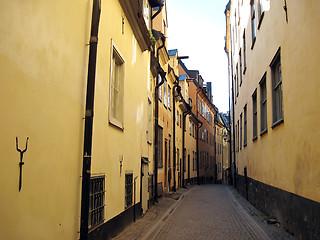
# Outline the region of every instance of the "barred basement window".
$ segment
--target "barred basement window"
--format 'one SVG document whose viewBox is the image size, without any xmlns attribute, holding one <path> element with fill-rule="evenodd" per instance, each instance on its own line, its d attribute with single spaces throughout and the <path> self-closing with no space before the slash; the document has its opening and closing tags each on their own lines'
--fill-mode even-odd
<svg viewBox="0 0 320 240">
<path fill-rule="evenodd" d="M 104 209 L 105 203 L 104 205 L 105 199 L 105 176 L 98 176 L 96 177 L 92 177 L 90 183 L 90 190 L 89 211 L 89 228 L 92 228 L 104 222 Z"/>
<path fill-rule="evenodd" d="M 125 177 L 125 200 L 126 208 L 130 207 L 131 205 L 132 207 L 133 191 L 133 175 L 131 172 L 130 174 L 126 174 Z"/>
</svg>

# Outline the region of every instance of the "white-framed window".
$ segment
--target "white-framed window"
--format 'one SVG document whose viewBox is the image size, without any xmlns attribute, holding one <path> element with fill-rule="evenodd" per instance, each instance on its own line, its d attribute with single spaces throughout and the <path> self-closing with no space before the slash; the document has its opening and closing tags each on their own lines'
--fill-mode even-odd
<svg viewBox="0 0 320 240">
<path fill-rule="evenodd" d="M 178 127 L 179 125 L 179 111 L 177 109 L 176 120 Z"/>
<path fill-rule="evenodd" d="M 168 87 L 168 108 L 171 109 L 171 88 L 169 84 Z"/>
<path fill-rule="evenodd" d="M 252 39 L 252 48 L 253 48 L 256 38 L 256 22 L 255 7 L 255 0 L 251 0 L 251 23 Z"/>
<path fill-rule="evenodd" d="M 257 137 L 257 130 L 258 132 L 257 127 L 257 90 L 255 90 L 252 96 L 252 104 L 253 108 L 252 106 L 253 112 L 253 139 L 254 141 Z"/>
<path fill-rule="evenodd" d="M 272 95 L 273 115 L 273 127 L 277 126 L 278 124 L 283 122 L 283 105 L 282 78 L 282 71 L 280 53 L 280 47 L 274 58 L 270 66 L 271 67 L 272 77 Z"/>
<path fill-rule="evenodd" d="M 162 101 L 162 85 L 160 85 L 158 89 L 158 94 L 159 92 L 158 96 L 160 101 Z M 159 84 L 162 80 L 162 78 L 160 74 L 158 74 L 157 80 L 157 84 Z"/>
<path fill-rule="evenodd" d="M 268 11 L 270 8 L 270 0 L 258 0 L 258 21 L 259 19 L 258 30 L 260 27 L 261 23 L 264 16 L 265 11 Z"/>
<path fill-rule="evenodd" d="M 260 82 L 260 120 L 261 128 L 260 126 L 261 135 L 265 133 L 267 130 L 267 96 L 266 79 L 266 75 L 265 73 Z"/>
<path fill-rule="evenodd" d="M 125 60 L 118 49 L 112 40 L 111 53 L 111 60 L 110 83 L 110 90 L 109 113 L 109 122 L 118 127 L 122 129 L 124 120 L 124 93 L 125 71 Z"/>
<path fill-rule="evenodd" d="M 167 90 L 167 82 L 168 81 L 164 80 L 163 89 L 164 93 L 163 96 L 164 94 L 163 102 L 165 107 L 169 106 L 168 105 Z"/>
<path fill-rule="evenodd" d="M 247 67 L 246 58 L 246 38 L 245 31 L 244 29 L 243 36 L 243 65 L 244 65 L 243 73 L 244 75 Z"/>
<path fill-rule="evenodd" d="M 245 105 L 244 108 L 244 141 L 243 139 L 244 143 L 244 146 L 248 145 L 247 144 L 247 105 Z"/>
</svg>

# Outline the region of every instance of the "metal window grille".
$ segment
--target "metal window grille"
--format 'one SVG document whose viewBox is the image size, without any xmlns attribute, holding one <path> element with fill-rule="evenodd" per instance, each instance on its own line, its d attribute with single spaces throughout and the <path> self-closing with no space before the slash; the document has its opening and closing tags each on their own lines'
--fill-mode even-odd
<svg viewBox="0 0 320 240">
<path fill-rule="evenodd" d="M 89 217 L 89 228 L 92 228 L 104 222 L 104 211 L 105 203 L 104 205 L 105 199 L 105 176 L 98 176 L 96 177 L 92 177 L 90 183 L 90 188 Z"/>
<path fill-rule="evenodd" d="M 130 174 L 126 174 L 125 177 L 125 200 L 126 208 L 130 207 L 131 205 L 132 207 L 133 191 L 133 175 L 131 172 Z"/>
</svg>

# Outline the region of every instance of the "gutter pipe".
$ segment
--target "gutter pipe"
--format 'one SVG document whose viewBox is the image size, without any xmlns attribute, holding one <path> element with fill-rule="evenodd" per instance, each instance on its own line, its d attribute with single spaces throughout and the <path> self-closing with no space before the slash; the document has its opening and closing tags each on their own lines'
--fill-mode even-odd
<svg viewBox="0 0 320 240">
<path fill-rule="evenodd" d="M 82 183 L 81 206 L 80 238 L 80 240 L 88 240 L 88 231 L 89 209 L 90 182 L 91 176 L 91 165 L 92 143 L 92 139 L 94 104 L 95 84 L 96 64 L 98 37 L 99 26 L 101 7 L 101 0 L 94 0 L 93 3 L 92 13 L 91 32 L 90 42 L 89 59 L 88 65 L 87 88 L 86 102 L 85 123 L 84 135 L 83 158 Z"/>
<path fill-rule="evenodd" d="M 190 108 L 185 112 L 183 114 L 183 119 L 182 136 L 182 140 L 183 154 L 182 169 L 181 167 L 182 173 L 182 187 L 185 188 L 184 180 L 184 176 L 186 159 L 185 142 L 185 134 L 186 122 L 185 124 L 186 116 L 191 113 L 191 108 Z"/>
<path fill-rule="evenodd" d="M 158 176 L 158 155 L 159 151 L 158 140 L 158 126 L 159 106 L 159 87 L 164 83 L 165 75 L 166 74 L 159 65 L 158 71 L 157 82 L 158 82 L 159 73 L 161 77 L 161 82 L 157 83 L 155 87 L 155 132 L 154 151 L 154 160 L 155 165 L 154 170 L 155 182 L 154 191 L 155 189 L 154 196 L 154 202 L 158 202 Z M 163 48 L 165 45 L 165 40 L 166 40 L 164 36 L 161 37 L 163 43 L 157 50 L 157 58 L 159 62 L 159 50 Z"/>
<path fill-rule="evenodd" d="M 179 93 L 181 91 L 181 87 L 179 85 L 178 79 L 177 77 L 172 91 L 173 101 L 173 174 L 174 184 L 173 189 L 175 193 L 176 191 L 176 142 L 175 131 L 176 125 L 175 110 L 176 112 L 175 105 L 175 90 L 176 88 Z"/>
</svg>

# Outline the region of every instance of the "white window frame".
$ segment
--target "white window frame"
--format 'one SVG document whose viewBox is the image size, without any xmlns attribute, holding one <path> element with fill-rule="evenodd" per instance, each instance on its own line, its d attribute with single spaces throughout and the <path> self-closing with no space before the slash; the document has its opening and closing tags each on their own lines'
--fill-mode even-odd
<svg viewBox="0 0 320 240">
<path fill-rule="evenodd" d="M 111 43 L 111 49 L 110 70 L 110 78 L 109 87 L 110 91 L 109 102 L 109 122 L 114 125 L 122 129 L 124 128 L 124 97 L 125 71 L 125 59 L 118 49 L 113 41 Z M 123 69 L 123 74 L 122 79 L 120 83 L 122 87 L 120 90 L 120 98 L 122 98 L 122 103 L 121 101 L 119 106 L 121 113 L 119 115 L 123 117 L 118 118 L 114 116 L 113 115 L 114 102 L 112 98 L 113 94 L 112 94 L 114 86 L 114 80 L 113 76 L 114 72 L 115 71 L 113 62 L 115 61 L 119 61 L 120 62 Z"/>
</svg>

